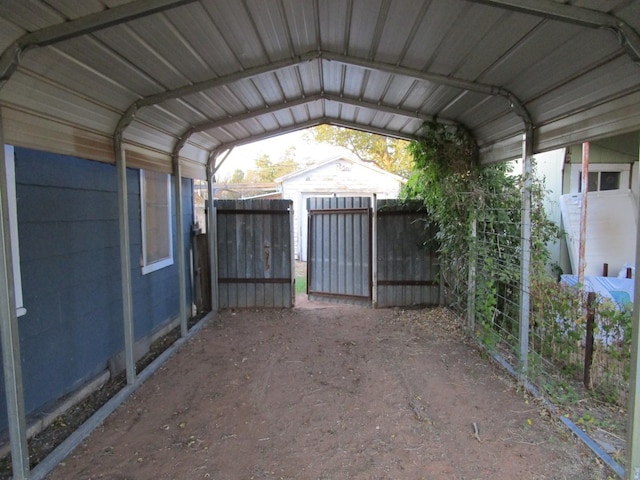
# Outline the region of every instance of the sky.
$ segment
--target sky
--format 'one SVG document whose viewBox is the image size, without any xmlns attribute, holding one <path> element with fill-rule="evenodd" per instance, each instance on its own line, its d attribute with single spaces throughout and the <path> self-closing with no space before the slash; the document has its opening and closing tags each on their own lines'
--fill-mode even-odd
<svg viewBox="0 0 640 480">
<path fill-rule="evenodd" d="M 306 130 L 302 130 L 286 134 L 234 148 L 216 173 L 216 179 L 220 181 L 231 176 L 236 169 L 240 169 L 246 172 L 255 166 L 254 160 L 263 154 L 267 154 L 274 163 L 282 160 L 288 148 L 294 146 L 296 151 L 295 159 L 298 164 L 303 165 L 309 162 L 316 163 L 323 160 L 340 156 L 350 157 L 351 153 L 344 148 L 331 146 L 327 144 L 305 141 L 304 134 Z"/>
</svg>

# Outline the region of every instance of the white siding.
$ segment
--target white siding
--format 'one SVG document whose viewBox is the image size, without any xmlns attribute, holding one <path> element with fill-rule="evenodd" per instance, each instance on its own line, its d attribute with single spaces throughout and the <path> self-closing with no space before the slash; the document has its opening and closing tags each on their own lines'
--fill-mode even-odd
<svg viewBox="0 0 640 480">
<path fill-rule="evenodd" d="M 307 222 L 306 199 L 310 197 L 344 196 L 371 196 L 375 193 L 378 198 L 397 198 L 402 186 L 402 178 L 366 164 L 348 159 L 339 158 L 282 178 L 282 198 L 292 200 L 294 212 L 294 231 L 295 257 L 306 262 L 307 234 Z"/>
</svg>

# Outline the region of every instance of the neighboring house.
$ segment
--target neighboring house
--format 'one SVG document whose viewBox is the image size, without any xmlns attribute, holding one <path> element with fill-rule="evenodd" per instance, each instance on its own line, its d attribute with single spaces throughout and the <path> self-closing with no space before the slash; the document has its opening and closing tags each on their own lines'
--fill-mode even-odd
<svg viewBox="0 0 640 480">
<path fill-rule="evenodd" d="M 8 167 L 9 202 L 12 212 L 12 234 L 17 233 L 20 251 L 13 251 L 25 403 L 28 416 L 49 410 L 52 404 L 96 378 L 105 378 L 108 367 L 114 374 L 124 368 L 121 359 L 124 346 L 122 292 L 118 217 L 117 171 L 114 165 L 36 150 L 4 146 Z M 179 315 L 179 291 L 174 177 L 165 173 L 128 168 L 127 173 L 133 315 L 136 357 L 147 352 L 151 340 L 174 326 Z M 182 178 L 184 256 L 188 255 L 193 214 L 192 180 Z M 0 432 L 7 428 L 6 401 L 4 393 L 0 397 Z M 191 286 L 186 285 L 188 299 Z"/>
<path fill-rule="evenodd" d="M 376 193 L 377 198 L 397 198 L 404 181 L 401 177 L 381 169 L 373 164 L 342 157 L 330 159 L 303 170 L 291 173 L 275 180 L 283 199 L 289 199 L 293 201 L 294 216 L 294 241 L 296 258 L 303 261 L 307 261 L 307 199 L 311 197 L 322 197 L 335 196 L 339 197 L 354 196 L 371 196 Z"/>
<path fill-rule="evenodd" d="M 638 201 L 640 197 L 639 163 L 640 153 L 640 131 L 591 142 L 589 152 L 589 173 L 587 207 L 586 265 L 585 270 L 586 275 L 602 275 L 604 262 L 609 265 L 609 276 L 616 276 L 627 264 L 635 265 Z M 566 241 L 557 242 L 551 249 L 552 259 L 558 264 L 564 273 L 577 273 L 581 201 L 582 145 L 575 145 L 568 148 L 536 156 L 539 171 L 545 178 L 550 197 L 547 207 L 547 212 L 551 219 L 560 224 L 566 234 Z"/>
</svg>

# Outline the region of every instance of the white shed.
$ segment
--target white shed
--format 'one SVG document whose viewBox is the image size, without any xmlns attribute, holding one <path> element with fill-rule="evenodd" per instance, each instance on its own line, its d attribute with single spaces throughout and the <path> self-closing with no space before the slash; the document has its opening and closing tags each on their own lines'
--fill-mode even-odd
<svg viewBox="0 0 640 480">
<path fill-rule="evenodd" d="M 404 181 L 402 177 L 383 170 L 372 164 L 348 158 L 332 158 L 313 166 L 275 179 L 277 188 L 281 193 L 283 199 L 289 199 L 293 201 L 294 216 L 294 249 L 296 258 L 303 261 L 307 260 L 307 219 L 306 198 L 336 196 L 340 197 L 353 196 L 371 196 L 376 193 L 377 198 L 397 198 Z"/>
</svg>

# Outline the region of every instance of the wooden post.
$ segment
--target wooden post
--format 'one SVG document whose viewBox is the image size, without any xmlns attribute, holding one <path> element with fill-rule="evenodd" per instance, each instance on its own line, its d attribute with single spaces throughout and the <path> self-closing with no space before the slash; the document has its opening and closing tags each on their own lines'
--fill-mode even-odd
<svg viewBox="0 0 640 480">
<path fill-rule="evenodd" d="M 586 240 L 587 218 L 587 204 L 588 182 L 589 158 L 590 146 L 589 142 L 582 143 L 582 167 L 581 190 L 582 203 L 581 207 L 580 220 L 579 254 L 578 269 L 578 281 L 581 286 L 584 286 L 585 267 L 586 262 L 585 258 L 586 254 Z"/>
<path fill-rule="evenodd" d="M 586 334 L 585 347 L 584 370 L 583 380 L 585 386 L 589 391 L 591 388 L 591 369 L 593 357 L 594 343 L 595 304 L 595 292 L 588 292 L 586 299 Z"/>
<path fill-rule="evenodd" d="M 609 267 L 608 263 L 604 263 L 603 266 L 603 271 L 602 276 L 604 277 L 608 277 L 608 267 Z"/>
</svg>

